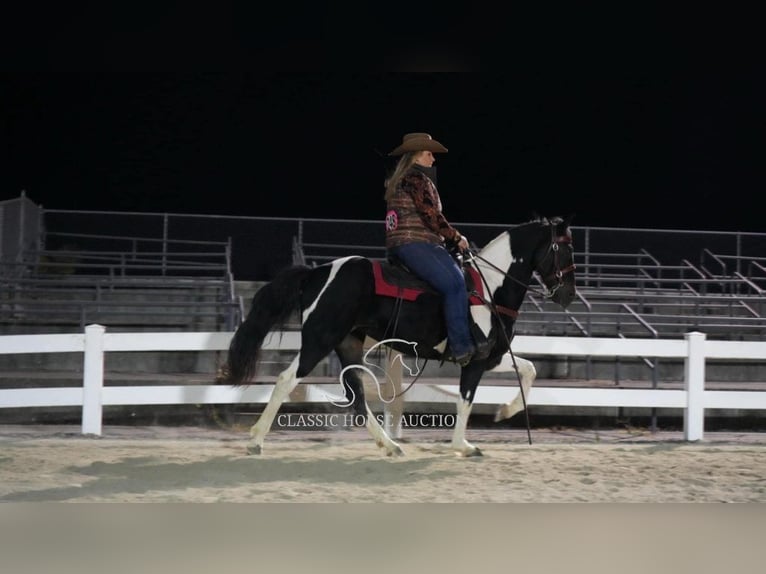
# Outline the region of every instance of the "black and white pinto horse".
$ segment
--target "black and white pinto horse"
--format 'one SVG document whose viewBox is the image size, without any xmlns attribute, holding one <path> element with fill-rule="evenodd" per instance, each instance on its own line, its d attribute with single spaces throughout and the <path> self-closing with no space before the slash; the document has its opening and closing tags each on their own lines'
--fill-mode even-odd
<svg viewBox="0 0 766 574">
<path fill-rule="evenodd" d="M 287 268 L 256 292 L 248 315 L 236 331 L 230 345 L 227 361 L 218 382 L 237 385 L 246 384 L 254 375 L 261 345 L 267 335 L 297 313 L 301 324 L 301 348 L 289 366 L 279 374 L 267 406 L 251 429 L 247 450 L 251 454 L 261 454 L 266 437 L 281 405 L 300 381 L 325 357 L 335 350 L 343 369 L 340 379 L 355 420 L 362 420 L 378 446 L 384 448 L 388 455 L 402 455 L 403 451 L 378 422 L 365 400 L 363 380 L 357 369 L 345 367 L 362 364 L 366 337 L 374 341 L 397 340 L 386 344 L 401 354 L 443 361 L 447 342 L 440 295 L 421 283 L 422 288 L 400 287 L 394 290 L 398 296 L 382 293 L 379 288 L 382 274 L 388 264 L 357 256 L 349 256 L 316 267 L 294 266 Z M 470 292 L 481 304 L 471 306 L 472 319 L 488 339 L 490 346 L 485 358 L 477 357 L 461 369 L 457 413 L 451 446 L 459 456 L 480 456 L 482 451 L 465 440 L 466 427 L 479 381 L 487 370 L 518 370 L 522 385 L 521 391 L 513 402 L 501 405 L 495 420 L 507 419 L 525 408 L 525 395 L 537 374 L 532 363 L 509 353 L 514 324 L 534 273 L 538 274 L 546 289 L 545 296 L 566 308 L 575 296 L 575 268 L 569 217 L 532 220 L 511 228 L 496 237 L 474 255 L 466 265 L 467 274 L 477 278 Z"/>
</svg>

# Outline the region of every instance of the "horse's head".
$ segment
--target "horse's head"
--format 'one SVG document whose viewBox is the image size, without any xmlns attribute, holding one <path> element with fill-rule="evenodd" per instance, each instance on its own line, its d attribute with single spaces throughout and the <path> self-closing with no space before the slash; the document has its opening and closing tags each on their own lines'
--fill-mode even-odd
<svg viewBox="0 0 766 574">
<path fill-rule="evenodd" d="M 576 294 L 575 277 L 574 251 L 572 243 L 572 235 L 569 226 L 572 216 L 563 217 L 555 217 L 547 221 L 545 228 L 549 230 L 540 244 L 533 257 L 533 267 L 540 276 L 548 291 L 548 297 L 565 308 L 574 300 Z"/>
</svg>

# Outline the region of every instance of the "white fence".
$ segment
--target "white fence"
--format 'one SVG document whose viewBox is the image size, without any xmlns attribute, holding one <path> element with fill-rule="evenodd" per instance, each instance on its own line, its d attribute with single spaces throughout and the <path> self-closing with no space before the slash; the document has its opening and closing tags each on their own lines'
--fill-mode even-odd
<svg viewBox="0 0 766 574">
<path fill-rule="evenodd" d="M 0 389 L 0 408 L 27 407 L 82 406 L 82 434 L 102 435 L 102 407 L 108 405 L 266 403 L 274 385 L 263 384 L 241 387 L 214 385 L 137 386 L 104 386 L 104 354 L 108 352 L 174 351 L 208 351 L 227 350 L 233 332 L 169 333 L 108 333 L 102 325 L 89 325 L 83 334 L 20 335 L 0 336 L 0 354 L 43 353 L 83 353 L 83 386 L 67 388 L 34 388 Z M 703 440 L 705 409 L 766 409 L 766 391 L 705 391 L 705 367 L 707 359 L 766 361 L 766 342 L 708 341 L 703 333 L 693 332 L 681 340 L 519 336 L 514 339 L 514 354 L 525 355 L 682 358 L 685 362 L 685 383 L 684 390 L 533 387 L 527 398 L 528 405 L 607 407 L 678 408 L 684 411 L 684 440 Z M 445 402 L 454 400 L 447 395 L 458 393 L 456 385 L 414 385 L 404 397 L 409 402 Z M 475 404 L 499 404 L 511 401 L 519 390 L 514 386 L 480 386 L 474 399 Z M 300 333 L 286 332 L 268 336 L 264 349 L 298 349 Z M 338 385 L 307 384 L 306 402 L 325 402 L 328 394 L 338 394 Z"/>
</svg>

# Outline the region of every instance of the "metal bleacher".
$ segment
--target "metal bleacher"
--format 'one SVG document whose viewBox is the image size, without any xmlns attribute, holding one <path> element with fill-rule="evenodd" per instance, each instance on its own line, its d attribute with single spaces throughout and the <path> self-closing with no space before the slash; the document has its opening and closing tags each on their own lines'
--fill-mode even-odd
<svg viewBox="0 0 766 574">
<path fill-rule="evenodd" d="M 293 262 L 315 266 L 346 255 L 384 258 L 384 229 L 379 221 L 318 220 L 172 214 L 43 210 L 24 198 L 0 203 L 0 334 L 79 332 L 89 323 L 100 323 L 112 331 L 233 331 L 244 316 L 243 293 L 252 294 L 280 268 Z M 766 238 L 766 234 L 573 227 L 577 299 L 565 310 L 540 295 L 541 280 L 534 276 L 516 325 L 516 335 L 562 335 L 576 337 L 683 338 L 689 331 L 703 331 L 708 338 L 741 341 L 766 339 Z M 538 379 L 554 384 L 675 383 L 682 380 L 683 364 L 654 358 L 535 357 Z M 106 369 L 111 384 L 125 377 L 147 376 L 159 385 L 168 376 L 211 378 L 221 358 L 217 352 L 183 356 L 172 353 L 111 353 Z M 60 374 L 63 385 L 81 366 L 75 358 L 56 356 L 47 364 L 38 356 L 9 356 L 0 365 L 0 381 L 36 380 L 42 371 L 48 371 L 45 385 Z M 763 381 L 761 365 L 738 365 L 735 370 L 708 361 L 710 381 Z M 463 223 L 458 228 L 482 246 L 508 226 Z M 270 376 L 285 367 L 285 355 L 270 350 L 262 373 Z M 424 378 L 455 377 L 457 366 L 430 364 Z M 339 366 L 330 356 L 312 375 L 337 377 Z"/>
<path fill-rule="evenodd" d="M 237 325 L 245 309 L 237 292 L 249 280 L 248 290 L 270 277 L 260 277 L 258 269 L 274 270 L 291 262 L 315 265 L 350 254 L 383 259 L 384 230 L 378 221 L 247 218 L 228 216 L 44 210 L 24 197 L 0 203 L 1 260 L 0 325 L 43 325 L 102 323 L 124 328 L 150 322 L 160 328 L 231 330 Z M 763 339 L 766 335 L 766 234 L 667 230 L 573 227 L 578 295 L 566 311 L 541 296 L 538 289 L 529 289 L 516 328 L 518 334 L 564 334 L 569 336 L 680 337 L 692 330 L 704 331 L 708 337 L 738 340 Z M 508 227 L 503 225 L 459 224 L 478 246 Z M 268 246 L 254 254 L 251 245 Z M 243 263 L 256 263 L 251 273 Z M 269 266 L 257 263 L 269 259 Z"/>
<path fill-rule="evenodd" d="M 635 253 L 588 253 L 585 262 L 577 262 L 578 296 L 566 311 L 530 292 L 517 325 L 517 333 L 532 334 L 675 338 L 691 331 L 704 331 L 709 338 L 741 340 L 756 340 L 766 338 L 766 295 L 758 283 L 764 280 L 723 266 L 714 274 L 702 263 L 696 265 L 684 258 L 676 265 L 663 264 L 645 250 Z M 725 256 L 716 255 L 706 249 L 701 255 L 701 260 L 724 260 Z M 754 261 L 747 260 L 746 269 L 759 269 L 749 265 Z"/>
<path fill-rule="evenodd" d="M 588 242 L 576 240 L 577 298 L 565 311 L 539 294 L 542 283 L 535 274 L 516 325 L 516 334 L 535 335 L 678 338 L 691 331 L 704 331 L 709 338 L 739 340 L 760 340 L 766 338 L 766 257 L 717 253 L 707 247 L 701 247 L 698 252 L 699 262 L 693 262 L 691 257 L 679 257 L 676 262 L 668 262 L 673 255 L 654 253 L 643 247 L 623 251 L 619 242 L 613 242 L 615 249 L 587 249 Z M 355 246 L 319 241 L 311 241 L 304 237 L 303 241 L 293 243 L 294 261 L 315 265 L 349 253 L 376 258 L 385 257 L 380 245 Z"/>
<path fill-rule="evenodd" d="M 202 251 L 198 242 L 191 251 L 181 243 L 166 243 L 162 250 L 154 240 L 105 235 L 69 234 L 68 240 L 77 240 L 78 245 L 130 244 L 129 249 L 39 249 L 26 251 L 22 261 L 2 262 L 0 277 L 0 324 L 6 332 L 32 332 L 47 329 L 81 328 L 90 323 L 100 323 L 114 330 L 230 330 L 236 327 L 241 316 L 242 302 L 235 294 L 230 262 L 230 251 L 227 243 L 205 242 Z"/>
</svg>

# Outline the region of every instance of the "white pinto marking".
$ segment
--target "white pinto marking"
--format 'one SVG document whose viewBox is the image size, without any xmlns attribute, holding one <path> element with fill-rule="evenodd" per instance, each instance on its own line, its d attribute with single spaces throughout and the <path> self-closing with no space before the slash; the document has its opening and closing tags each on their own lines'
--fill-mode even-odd
<svg viewBox="0 0 766 574">
<path fill-rule="evenodd" d="M 510 243 L 510 237 L 508 232 L 503 232 L 491 241 L 478 252 L 482 259 L 474 258 L 473 263 L 478 270 L 485 296 L 490 299 L 505 280 L 505 273 L 516 260 L 512 254 Z M 491 329 L 492 312 L 487 306 L 471 305 L 469 310 L 474 321 L 484 334 L 488 336 Z M 444 352 L 448 342 L 446 338 L 433 348 L 440 353 Z"/>
<path fill-rule="evenodd" d="M 322 289 L 310 306 L 306 309 L 304 311 L 302 315 L 302 322 L 305 323 L 308 318 L 315 309 L 324 292 L 335 278 L 338 272 L 343 265 L 350 260 L 361 258 L 358 256 L 350 256 L 334 260 L 331 264 L 331 269 L 326 282 Z"/>
<path fill-rule="evenodd" d="M 492 312 L 486 305 L 470 305 L 469 310 L 473 320 L 484 334 L 485 338 L 488 336 L 491 329 Z"/>
<path fill-rule="evenodd" d="M 385 449 L 388 456 L 402 456 L 404 453 L 399 444 L 392 440 L 378 422 L 373 412 L 372 412 L 367 404 L 365 404 L 367 417 L 366 418 L 366 427 L 378 446 Z"/>
<path fill-rule="evenodd" d="M 297 385 L 302 380 L 296 377 L 300 356 L 300 352 L 293 360 L 289 366 L 279 374 L 273 391 L 270 397 L 267 405 L 256 423 L 251 427 L 250 432 L 251 439 L 247 447 L 247 451 L 251 454 L 261 454 L 265 437 L 269 431 L 279 409 L 281 405 L 288 397 L 290 393 Z"/>
<path fill-rule="evenodd" d="M 531 361 L 515 356 L 516 365 L 518 366 L 518 372 L 521 378 L 521 388 L 523 392 L 523 398 L 521 391 L 517 394 L 513 401 L 501 405 L 497 411 L 494 419 L 496 422 L 510 418 L 520 411 L 524 410 L 525 404 L 525 399 L 528 402 L 532 385 L 537 375 L 535 366 Z M 516 372 L 513 363 L 513 358 L 509 352 L 502 356 L 502 362 L 491 371 L 493 372 Z"/>
<path fill-rule="evenodd" d="M 503 232 L 495 238 L 479 251 L 480 258 L 474 259 L 473 263 L 478 270 L 486 297 L 492 299 L 497 289 L 501 286 L 505 279 L 505 273 L 516 260 L 513 255 L 508 232 Z M 491 310 L 485 306 L 471 306 L 471 313 L 474 321 L 487 337 L 491 327 Z M 490 261 L 491 265 L 483 260 Z"/>
<path fill-rule="evenodd" d="M 456 454 L 463 457 L 476 456 L 482 456 L 481 450 L 468 442 L 465 438 L 467 424 L 472 408 L 472 404 L 468 401 L 461 398 L 457 403 L 457 415 L 451 445 Z"/>
</svg>

